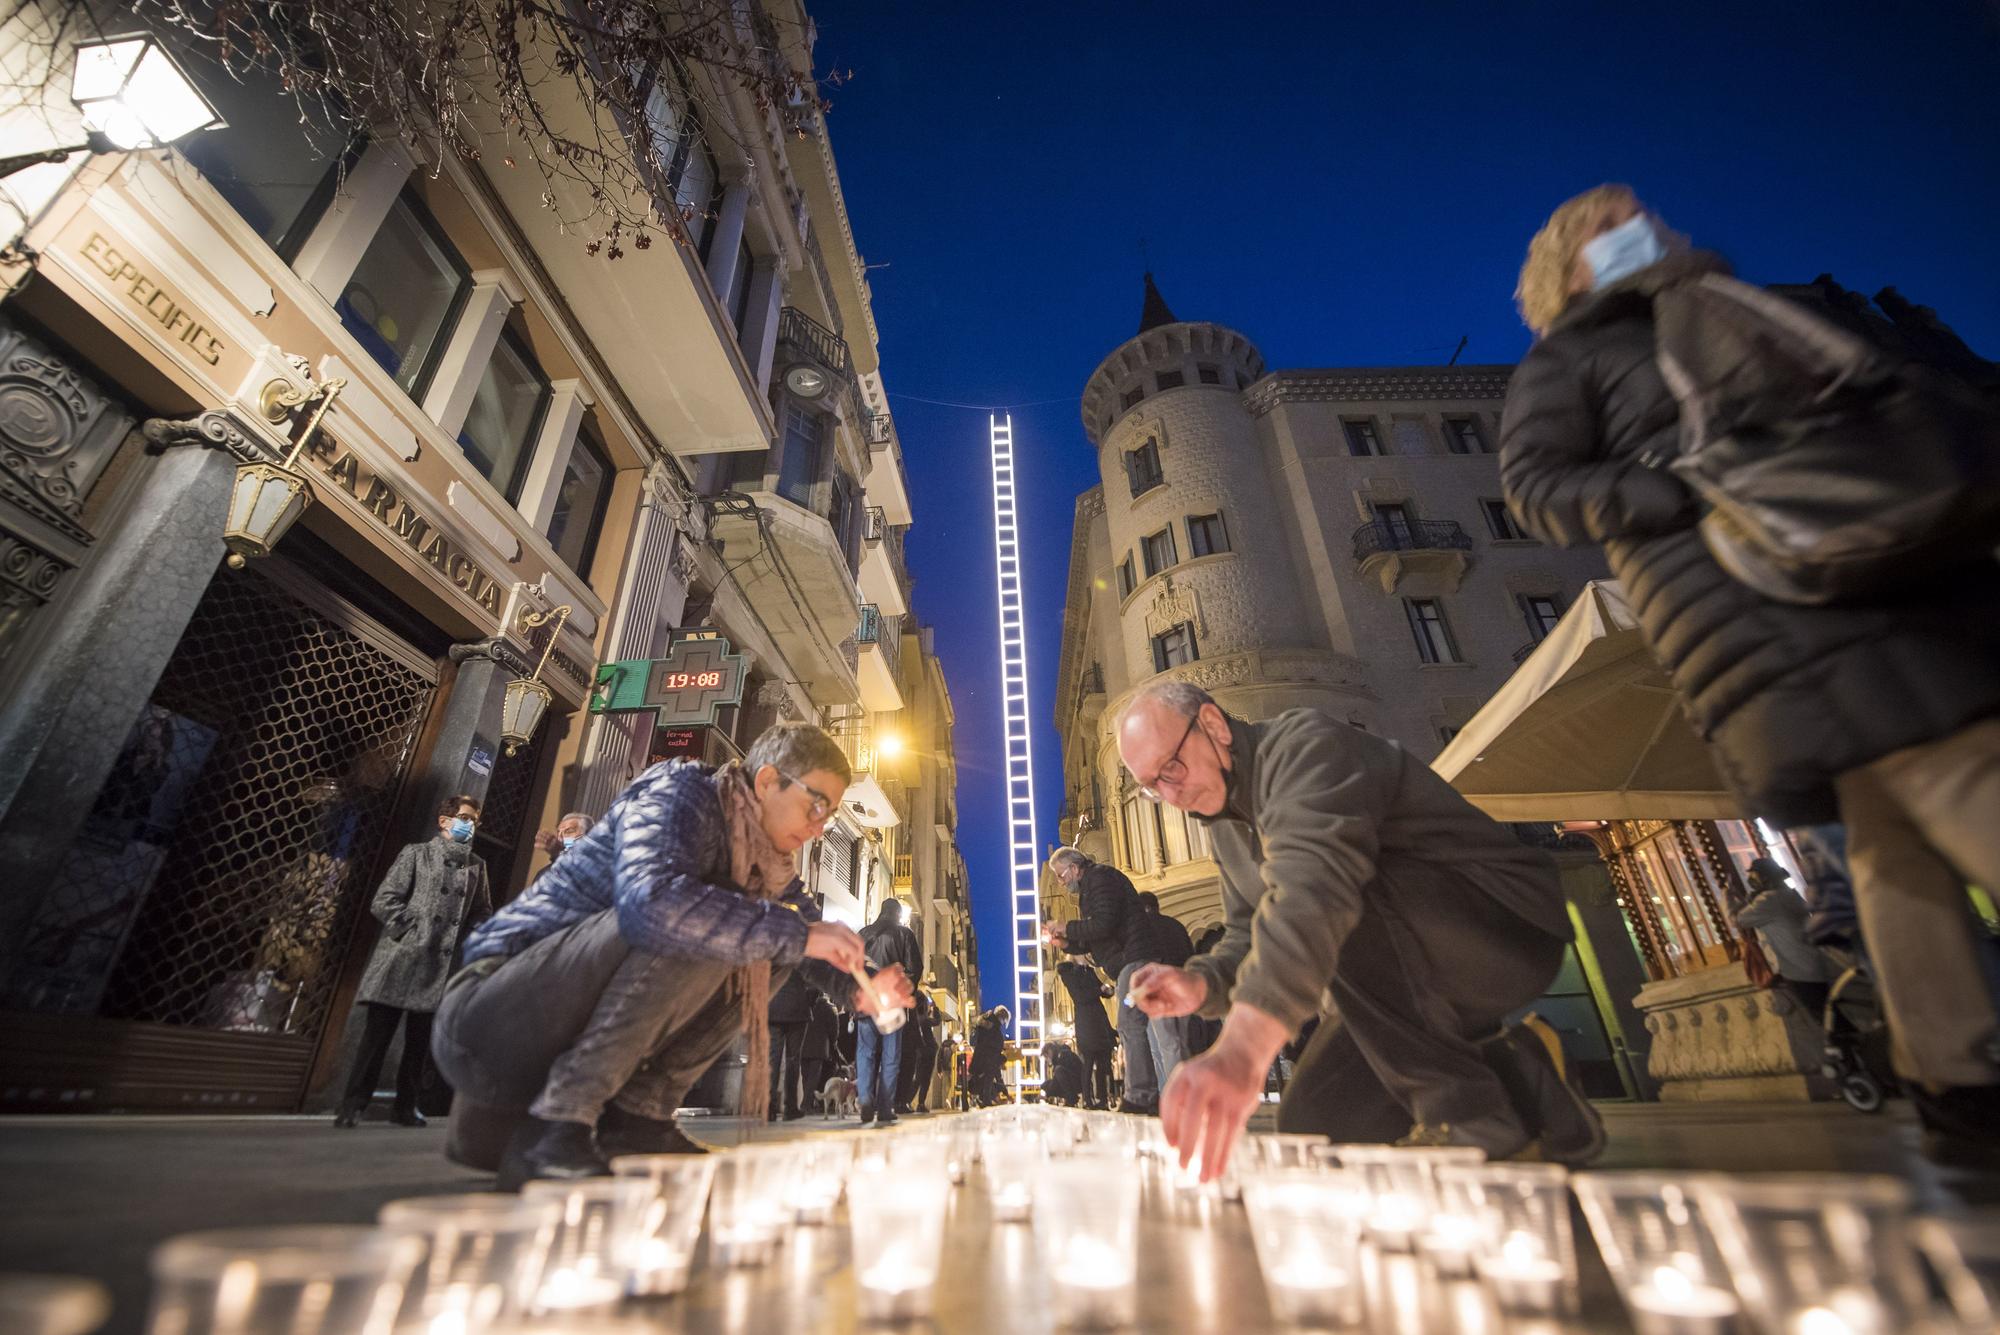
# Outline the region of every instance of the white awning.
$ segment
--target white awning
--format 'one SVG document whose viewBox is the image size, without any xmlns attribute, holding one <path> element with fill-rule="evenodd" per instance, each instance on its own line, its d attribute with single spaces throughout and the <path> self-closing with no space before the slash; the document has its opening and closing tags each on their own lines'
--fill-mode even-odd
<svg viewBox="0 0 2000 1335">
<path fill-rule="evenodd" d="M 1612 819 L 1737 819 L 1744 813 L 1723 783 L 1707 747 L 1688 724 L 1666 672 L 1651 655 L 1617 581 L 1593 581 L 1539 646 L 1432 763 L 1434 769 L 1487 814 L 1507 822 Z"/>
<path fill-rule="evenodd" d="M 853 781 L 846 790 L 841 804 L 846 813 L 858 826 L 871 829 L 891 828 L 899 824 L 899 817 L 886 795 L 872 775 L 865 775 Z"/>
</svg>

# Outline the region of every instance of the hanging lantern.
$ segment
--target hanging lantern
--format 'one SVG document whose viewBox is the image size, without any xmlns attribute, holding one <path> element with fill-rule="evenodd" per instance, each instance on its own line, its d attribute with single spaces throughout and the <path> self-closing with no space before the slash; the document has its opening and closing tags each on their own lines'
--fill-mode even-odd
<svg viewBox="0 0 2000 1335">
<path fill-rule="evenodd" d="M 512 756 L 533 738 L 535 731 L 553 699 L 551 690 L 539 681 L 540 672 L 548 660 L 560 631 L 573 609 L 570 605 L 563 605 L 547 612 L 529 614 L 521 620 L 524 632 L 553 622 L 536 669 L 529 678 L 514 678 L 508 682 L 504 695 L 501 740 L 507 755 Z"/>
<path fill-rule="evenodd" d="M 259 461 L 238 466 L 223 540 L 229 551 L 226 564 L 235 569 L 243 569 L 247 558 L 264 557 L 313 502 L 313 494 L 304 476 L 293 469 Z"/>
</svg>

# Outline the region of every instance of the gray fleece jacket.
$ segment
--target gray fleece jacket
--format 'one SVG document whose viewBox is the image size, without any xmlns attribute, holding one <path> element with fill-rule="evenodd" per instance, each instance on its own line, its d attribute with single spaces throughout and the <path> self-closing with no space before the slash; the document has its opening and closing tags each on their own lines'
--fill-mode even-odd
<svg viewBox="0 0 2000 1335">
<path fill-rule="evenodd" d="M 1220 1019 L 1233 1001 L 1253 1005 L 1296 1029 L 1317 1012 L 1348 935 L 1370 897 L 1422 879 L 1440 882 L 1468 896 L 1487 896 L 1560 941 L 1574 937 L 1553 860 L 1546 853 L 1520 843 L 1509 829 L 1478 810 L 1424 763 L 1408 755 L 1398 744 L 1338 722 L 1321 711 L 1301 708 L 1256 724 L 1230 717 L 1232 772 L 1227 808 L 1207 821 L 1221 876 L 1226 931 L 1218 944 L 1185 965 L 1209 984 L 1203 1014 Z"/>
</svg>

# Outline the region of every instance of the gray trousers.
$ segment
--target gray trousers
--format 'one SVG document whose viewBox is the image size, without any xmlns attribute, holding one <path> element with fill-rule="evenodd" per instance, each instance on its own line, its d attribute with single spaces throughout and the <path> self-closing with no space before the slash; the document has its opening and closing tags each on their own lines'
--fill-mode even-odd
<svg viewBox="0 0 2000 1335">
<path fill-rule="evenodd" d="M 546 937 L 486 975 L 461 975 L 447 990 L 433 1029 L 433 1056 L 457 1093 L 451 1123 L 452 1156 L 475 1167 L 497 1162 L 507 1138 L 526 1116 L 595 1125 L 607 1105 L 647 1118 L 670 1119 L 682 1098 L 712 1063 L 728 1049 L 741 1031 L 740 998 L 731 978 L 736 966 L 707 957 L 659 955 L 632 948 L 619 933 L 614 912 L 608 910 Z M 782 984 L 790 969 L 773 968 L 773 991 Z"/>
<path fill-rule="evenodd" d="M 1123 1097 L 1125 1101 L 1140 1105 L 1156 1105 L 1160 1097 L 1160 1079 L 1155 1068 L 1152 1053 L 1149 1018 L 1140 1007 L 1125 1005 L 1131 978 L 1150 961 L 1135 961 L 1125 965 L 1118 974 L 1115 989 L 1117 1026 L 1125 1062 Z"/>
</svg>

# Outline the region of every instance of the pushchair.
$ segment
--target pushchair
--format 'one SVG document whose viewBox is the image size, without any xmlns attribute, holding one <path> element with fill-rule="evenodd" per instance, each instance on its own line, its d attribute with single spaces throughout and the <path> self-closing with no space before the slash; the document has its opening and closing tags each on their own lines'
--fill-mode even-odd
<svg viewBox="0 0 2000 1335">
<path fill-rule="evenodd" d="M 1892 1068 L 1888 1022 L 1880 1004 L 1878 989 L 1865 959 L 1853 958 L 1830 986 L 1823 1013 L 1822 1074 L 1836 1085 L 1842 1097 L 1852 1108 L 1865 1113 L 1880 1112 L 1887 1098 L 1901 1090 Z"/>
</svg>

